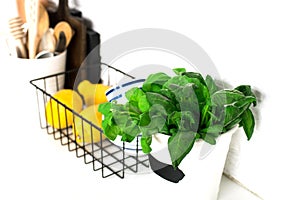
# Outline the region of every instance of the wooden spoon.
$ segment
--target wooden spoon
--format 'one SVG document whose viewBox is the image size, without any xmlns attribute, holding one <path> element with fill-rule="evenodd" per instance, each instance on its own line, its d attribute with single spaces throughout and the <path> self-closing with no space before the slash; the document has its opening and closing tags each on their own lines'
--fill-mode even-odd
<svg viewBox="0 0 300 200">
<path fill-rule="evenodd" d="M 72 28 L 68 22 L 64 21 L 60 21 L 54 28 L 54 34 L 56 38 L 57 41 L 59 41 L 59 39 L 61 36 L 61 32 L 63 32 L 65 37 L 66 42 L 65 45 L 65 49 L 67 48 L 73 36 L 73 32 Z"/>
<path fill-rule="evenodd" d="M 44 35 L 45 32 L 48 31 L 49 27 L 49 18 L 48 13 L 45 7 L 41 4 L 39 6 L 39 10 L 38 27 L 38 35 L 40 36 Z"/>
</svg>

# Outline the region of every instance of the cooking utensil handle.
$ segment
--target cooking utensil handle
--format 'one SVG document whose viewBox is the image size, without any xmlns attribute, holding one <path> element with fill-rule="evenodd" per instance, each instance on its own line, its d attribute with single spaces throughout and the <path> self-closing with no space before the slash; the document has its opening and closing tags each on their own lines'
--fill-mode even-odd
<svg viewBox="0 0 300 200">
<path fill-rule="evenodd" d="M 68 14 L 69 13 L 68 0 L 59 0 L 57 12 L 60 13 Z"/>
<path fill-rule="evenodd" d="M 27 22 L 26 21 L 25 7 L 25 3 L 24 0 L 16 0 L 18 15 L 22 20 L 23 23 Z"/>
</svg>

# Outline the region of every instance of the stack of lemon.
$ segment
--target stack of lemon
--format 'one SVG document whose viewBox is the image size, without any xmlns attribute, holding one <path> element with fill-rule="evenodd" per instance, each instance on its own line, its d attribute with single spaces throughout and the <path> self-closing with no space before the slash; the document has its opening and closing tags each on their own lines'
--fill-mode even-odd
<svg viewBox="0 0 300 200">
<path fill-rule="evenodd" d="M 48 124 L 55 128 L 60 129 L 66 128 L 72 125 L 73 131 L 75 135 L 77 142 L 81 144 L 95 143 L 100 141 L 100 134 L 99 129 L 91 126 L 90 123 L 99 128 L 102 128 L 102 115 L 98 111 L 98 106 L 102 103 L 107 102 L 105 91 L 110 87 L 102 84 L 92 84 L 89 80 L 85 80 L 78 84 L 78 93 L 74 90 L 68 89 L 62 89 L 52 96 L 55 98 L 47 102 L 46 107 L 46 117 Z M 73 114 L 68 108 L 78 113 L 82 117 L 73 116 Z M 65 105 L 67 108 L 57 103 L 58 101 Z M 104 135 L 102 135 L 102 139 L 105 139 Z M 83 101 L 80 96 L 80 94 L 83 98 Z"/>
</svg>

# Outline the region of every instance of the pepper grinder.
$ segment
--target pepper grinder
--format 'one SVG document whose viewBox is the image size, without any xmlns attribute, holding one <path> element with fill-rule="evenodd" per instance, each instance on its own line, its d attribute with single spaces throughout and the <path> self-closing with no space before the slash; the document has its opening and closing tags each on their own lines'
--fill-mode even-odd
<svg viewBox="0 0 300 200">
<path fill-rule="evenodd" d="M 23 24 L 22 20 L 20 17 L 16 17 L 9 20 L 9 27 L 11 35 L 14 37 L 16 44 L 16 48 L 17 54 L 19 58 L 27 58 L 27 51 L 25 46 L 23 42 L 24 34 L 22 26 Z"/>
</svg>

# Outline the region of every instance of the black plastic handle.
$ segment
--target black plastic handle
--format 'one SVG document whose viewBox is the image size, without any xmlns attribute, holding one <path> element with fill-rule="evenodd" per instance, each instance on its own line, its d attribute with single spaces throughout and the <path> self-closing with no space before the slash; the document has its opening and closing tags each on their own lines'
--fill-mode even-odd
<svg viewBox="0 0 300 200">
<path fill-rule="evenodd" d="M 155 158 L 150 154 L 148 155 L 149 159 L 150 166 L 154 173 L 167 180 L 174 183 L 177 183 L 184 178 L 185 174 L 178 168 L 174 169 L 173 166 L 165 163 L 161 162 Z"/>
</svg>

